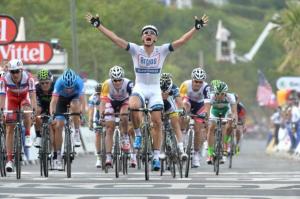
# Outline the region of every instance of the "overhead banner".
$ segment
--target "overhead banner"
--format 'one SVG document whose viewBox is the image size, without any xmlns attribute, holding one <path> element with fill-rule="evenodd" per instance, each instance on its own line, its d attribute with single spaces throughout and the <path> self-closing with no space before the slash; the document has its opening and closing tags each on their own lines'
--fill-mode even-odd
<svg viewBox="0 0 300 199">
<path fill-rule="evenodd" d="M 15 59 L 17 58 L 22 60 L 23 64 L 44 64 L 49 62 L 52 58 L 53 54 L 53 50 L 51 44 L 47 42 L 41 41 L 30 41 L 28 42 L 16 42 L 6 45 L 0 46 L 0 60 L 7 59 L 5 60 Z"/>
<path fill-rule="evenodd" d="M 17 25 L 15 21 L 12 17 L 4 15 L 0 15 L 0 45 L 3 45 L 8 44 L 14 41 L 17 36 L 18 30 Z"/>
<path fill-rule="evenodd" d="M 300 77 L 281 77 L 276 81 L 276 85 L 278 89 L 282 90 L 287 89 L 291 90 L 295 90 L 299 92 L 300 92 Z"/>
</svg>

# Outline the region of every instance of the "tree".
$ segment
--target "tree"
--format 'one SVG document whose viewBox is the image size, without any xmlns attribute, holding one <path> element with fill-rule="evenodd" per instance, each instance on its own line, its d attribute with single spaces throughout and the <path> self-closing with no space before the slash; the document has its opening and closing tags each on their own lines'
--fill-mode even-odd
<svg viewBox="0 0 300 199">
<path fill-rule="evenodd" d="M 278 33 L 278 35 L 286 51 L 286 55 L 283 62 L 281 64 L 278 69 L 279 71 L 283 71 L 287 66 L 292 70 L 300 72 L 299 68 L 295 68 L 300 64 L 299 58 L 300 50 L 300 23 L 299 25 L 300 17 L 300 1 L 290 1 L 287 5 L 289 6 L 282 12 L 280 20 L 278 21 L 281 26 L 281 28 Z"/>
</svg>

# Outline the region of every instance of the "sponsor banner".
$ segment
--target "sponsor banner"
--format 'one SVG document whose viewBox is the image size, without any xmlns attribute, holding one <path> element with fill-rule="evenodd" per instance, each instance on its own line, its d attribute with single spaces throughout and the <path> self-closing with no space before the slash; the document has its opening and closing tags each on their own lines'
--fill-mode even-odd
<svg viewBox="0 0 300 199">
<path fill-rule="evenodd" d="M 15 21 L 12 17 L 4 15 L 0 15 L 0 45 L 5 45 L 10 43 L 14 41 L 17 36 L 18 30 L 17 25 Z"/>
<path fill-rule="evenodd" d="M 28 42 L 16 42 L 6 45 L 0 46 L 0 61 L 4 59 L 10 60 L 11 59 L 15 59 L 17 58 L 22 60 L 23 64 L 38 64 L 36 65 L 48 63 L 52 58 L 53 56 L 53 50 L 51 44 L 47 42 L 39 41 L 30 41 Z"/>
<path fill-rule="evenodd" d="M 282 90 L 285 89 L 295 90 L 299 92 L 300 92 L 300 77 L 280 77 L 276 82 L 276 84 L 277 88 Z"/>
</svg>

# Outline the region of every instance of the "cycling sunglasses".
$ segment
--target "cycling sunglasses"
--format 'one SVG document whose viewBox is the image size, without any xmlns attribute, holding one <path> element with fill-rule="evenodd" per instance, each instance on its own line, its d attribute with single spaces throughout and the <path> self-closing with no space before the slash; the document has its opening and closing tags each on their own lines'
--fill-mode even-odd
<svg viewBox="0 0 300 199">
<path fill-rule="evenodd" d="M 17 70 L 11 70 L 10 73 L 13 74 L 17 74 L 21 71 L 19 69 Z"/>
<path fill-rule="evenodd" d="M 124 80 L 122 79 L 117 79 L 113 80 L 113 82 L 120 82 Z"/>
<path fill-rule="evenodd" d="M 152 35 L 156 35 L 156 32 L 152 30 L 147 30 L 143 32 L 143 34 L 148 35 L 148 34 Z"/>
<path fill-rule="evenodd" d="M 194 82 L 198 84 L 202 84 L 204 82 L 199 80 L 194 80 Z"/>
<path fill-rule="evenodd" d="M 221 92 L 223 93 L 214 93 L 218 96 L 223 96 L 227 93 L 225 93 Z"/>
</svg>

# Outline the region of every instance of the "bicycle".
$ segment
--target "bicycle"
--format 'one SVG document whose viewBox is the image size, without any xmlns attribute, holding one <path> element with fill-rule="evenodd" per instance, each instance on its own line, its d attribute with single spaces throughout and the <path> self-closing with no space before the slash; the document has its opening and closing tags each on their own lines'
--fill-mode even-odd
<svg viewBox="0 0 300 199">
<path fill-rule="evenodd" d="M 51 158 L 49 158 L 49 157 L 51 153 L 51 145 L 50 132 L 51 132 L 49 127 L 51 123 L 51 116 L 47 115 L 39 115 L 41 116 L 36 116 L 42 119 L 42 123 L 41 136 L 42 134 L 41 141 L 41 146 L 39 149 L 39 153 L 40 169 L 40 173 L 42 177 L 43 175 L 48 178 L 49 162 L 51 166 Z"/>
<path fill-rule="evenodd" d="M 177 164 L 178 171 L 181 178 L 182 178 L 183 174 L 182 173 L 182 162 L 180 158 L 180 153 L 179 149 L 177 145 L 177 139 L 176 139 L 174 130 L 171 127 L 169 117 L 170 113 L 166 113 L 164 114 L 163 115 L 163 137 L 162 146 L 161 150 L 165 152 L 166 155 L 166 159 L 161 159 L 161 170 L 160 175 L 162 176 L 164 172 L 164 166 L 165 164 L 167 168 L 170 168 L 171 174 L 174 179 L 176 176 L 176 166 Z"/>
<path fill-rule="evenodd" d="M 6 141 L 5 129 L 3 121 L 1 119 L 0 124 L 0 169 L 1 177 L 6 177 L 6 170 L 5 168 L 6 158 L 7 160 L 6 156 L 6 152 L 5 139 Z M 3 115 L 1 110 L 0 114 L 0 118 L 3 118 Z"/>
<path fill-rule="evenodd" d="M 151 148 L 152 144 L 151 142 L 152 140 L 151 135 L 150 131 L 151 132 L 150 116 L 149 114 L 152 110 L 151 108 L 147 108 L 147 102 L 145 108 L 129 109 L 131 111 L 138 111 L 143 112 L 143 121 L 141 129 L 142 137 L 142 146 L 137 152 L 137 159 L 138 169 L 141 168 L 141 164 L 142 162 L 144 163 L 145 179 L 145 180 L 149 180 L 149 160 L 150 162 L 152 156 L 151 153 L 152 149 Z"/>
<path fill-rule="evenodd" d="M 197 114 L 199 115 L 193 114 L 188 114 L 186 115 L 188 120 L 189 120 L 189 124 L 187 132 L 188 140 L 188 142 L 186 148 L 186 152 L 188 156 L 185 167 L 185 177 L 187 178 L 189 175 L 189 170 L 191 167 L 193 152 L 193 146 L 194 130 L 194 119 L 192 118 L 198 118 L 207 120 L 206 119 L 207 115 L 202 113 L 203 114 Z"/>
<path fill-rule="evenodd" d="M 15 113 L 17 114 L 17 118 L 16 125 L 14 129 L 14 147 L 13 151 L 14 157 L 14 162 L 16 169 L 16 178 L 19 179 L 21 178 L 21 165 L 22 155 L 24 154 L 23 150 L 22 139 L 22 130 L 23 122 L 22 118 L 23 114 L 30 113 L 34 113 L 34 111 L 28 110 L 5 110 L 2 112 L 7 113 L 13 114 Z"/>
<path fill-rule="evenodd" d="M 64 166 L 63 171 L 65 171 L 65 167 L 67 167 L 67 177 L 70 178 L 71 178 L 71 164 L 75 157 L 76 152 L 75 151 L 73 144 L 71 140 L 71 136 L 72 132 L 70 124 L 70 117 L 73 116 L 79 116 L 82 114 L 78 113 L 64 113 L 60 114 L 55 114 L 64 116 L 66 121 L 65 120 L 64 130 L 65 128 L 64 146 L 63 158 L 64 162 Z"/>
<path fill-rule="evenodd" d="M 113 154 L 112 152 L 113 158 L 113 163 L 115 170 L 115 175 L 117 179 L 119 177 L 119 173 L 123 168 L 123 175 L 128 174 L 128 165 L 129 153 L 122 150 L 121 151 L 120 140 L 121 134 L 119 126 L 120 124 L 120 117 L 121 115 L 125 115 L 128 116 L 128 113 L 105 113 L 104 116 L 106 116 L 110 115 L 115 117 L 115 126 L 113 134 L 114 136 L 113 141 L 114 139 L 113 148 Z M 122 166 L 120 162 L 120 160 L 122 162 Z"/>
<path fill-rule="evenodd" d="M 219 175 L 220 163 L 223 157 L 223 143 L 222 126 L 225 124 L 230 120 L 232 119 L 230 118 L 222 118 L 221 115 L 220 116 L 216 118 L 217 122 L 217 127 L 215 130 L 215 134 L 214 151 L 214 155 L 213 159 L 214 167 L 214 172 L 217 174 L 215 175 Z"/>
</svg>

